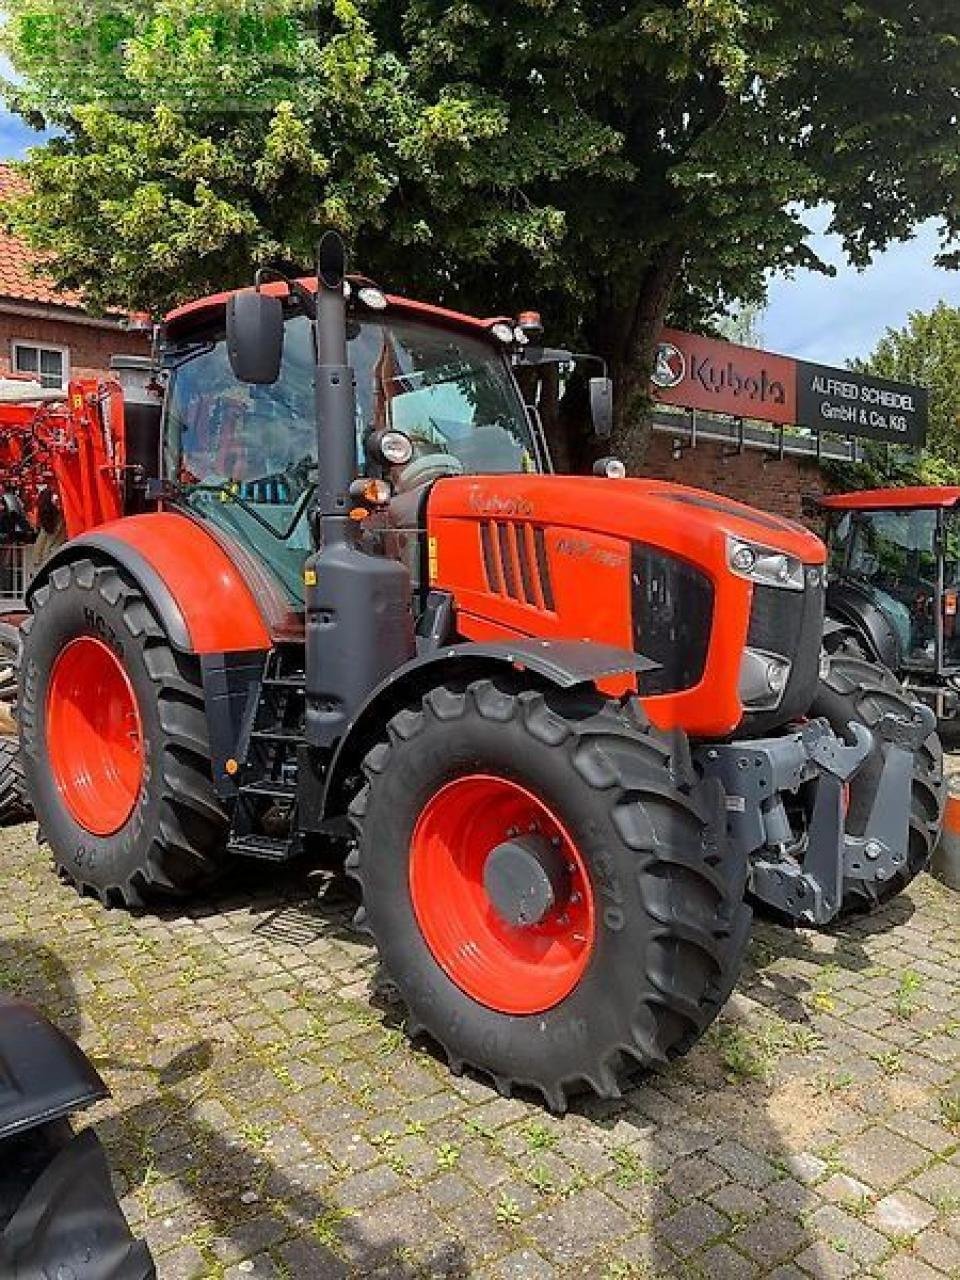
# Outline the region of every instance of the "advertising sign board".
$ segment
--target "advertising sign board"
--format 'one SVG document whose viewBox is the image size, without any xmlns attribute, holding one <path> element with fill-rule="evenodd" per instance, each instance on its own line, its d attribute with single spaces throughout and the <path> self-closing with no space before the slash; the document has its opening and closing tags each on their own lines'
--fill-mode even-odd
<svg viewBox="0 0 960 1280">
<path fill-rule="evenodd" d="M 925 388 L 891 381 L 866 374 L 797 361 L 797 401 L 798 423 L 816 430 L 826 430 L 868 438 L 916 446 L 925 443 L 928 409 L 928 394 Z"/>
<path fill-rule="evenodd" d="M 928 395 L 926 388 L 889 381 L 872 375 L 805 362 L 761 350 L 672 329 L 665 329 L 657 345 L 651 379 L 655 398 L 660 403 L 785 426 L 797 426 L 844 435 L 919 446 L 927 439 Z"/>
</svg>

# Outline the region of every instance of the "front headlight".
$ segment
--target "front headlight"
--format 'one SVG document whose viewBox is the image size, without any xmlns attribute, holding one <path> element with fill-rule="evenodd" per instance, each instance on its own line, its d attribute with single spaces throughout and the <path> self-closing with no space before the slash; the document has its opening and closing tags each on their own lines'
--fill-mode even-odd
<svg viewBox="0 0 960 1280">
<path fill-rule="evenodd" d="M 773 710 L 779 706 L 790 677 L 791 663 L 783 657 L 747 646 L 742 655 L 738 690 L 741 701 L 748 710 Z"/>
<path fill-rule="evenodd" d="M 789 590 L 804 591 L 805 573 L 802 561 L 793 556 L 734 537 L 727 536 L 727 560 L 730 570 L 737 575 L 756 583 Z"/>
</svg>

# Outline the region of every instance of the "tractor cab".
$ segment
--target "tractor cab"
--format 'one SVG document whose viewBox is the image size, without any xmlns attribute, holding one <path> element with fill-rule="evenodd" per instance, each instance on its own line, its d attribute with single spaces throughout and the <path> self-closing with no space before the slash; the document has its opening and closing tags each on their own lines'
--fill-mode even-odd
<svg viewBox="0 0 960 1280">
<path fill-rule="evenodd" d="M 516 327 L 502 319 L 483 320 L 390 296 L 357 281 L 350 292 L 347 330 L 349 361 L 355 377 L 355 476 L 388 481 L 392 497 L 385 511 L 371 513 L 363 533 L 368 540 L 389 537 L 400 551 L 415 547 L 422 499 L 430 483 L 445 476 L 541 472 L 549 469 L 546 450 L 512 372 L 510 357 Z M 284 302 L 282 355 L 277 380 L 263 385 L 239 380 L 230 361 L 226 324 L 226 298 L 222 296 L 192 304 L 167 318 L 165 356 L 168 378 L 163 436 L 163 475 L 192 511 L 251 549 L 278 577 L 296 609 L 303 605 L 303 564 L 311 548 L 308 513 L 316 488 L 318 461 L 314 397 L 316 361 L 312 323 L 294 297 Z M 416 580 L 417 555 L 410 551 L 410 568 Z M 387 436 L 386 455 L 376 446 Z"/>
<path fill-rule="evenodd" d="M 853 643 L 900 674 L 915 691 L 937 706 L 940 716 L 956 714 L 960 681 L 960 626 L 957 619 L 960 596 L 960 488 L 943 486 L 869 491 L 828 497 L 821 503 L 827 514 L 827 537 L 829 548 L 827 614 L 849 629 Z"/>
</svg>

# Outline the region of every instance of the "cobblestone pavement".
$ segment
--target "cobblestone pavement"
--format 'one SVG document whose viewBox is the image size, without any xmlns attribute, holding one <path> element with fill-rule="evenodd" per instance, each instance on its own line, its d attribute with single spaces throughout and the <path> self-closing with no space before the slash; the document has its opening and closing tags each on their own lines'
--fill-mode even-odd
<svg viewBox="0 0 960 1280">
<path fill-rule="evenodd" d="M 482 1081 L 452 1078 L 427 1051 L 407 1045 L 368 943 L 350 928 L 351 905 L 342 879 L 300 869 L 277 877 L 255 871 L 191 910 L 135 919 L 80 899 L 57 882 L 28 825 L 0 834 L 8 892 L 0 908 L 0 983 L 33 999 L 82 1042 L 113 1089 L 114 1098 L 91 1113 L 113 1161 L 133 1226 L 150 1240 L 162 1280 L 199 1277 L 459 1276 L 617 1280 L 632 1276 L 791 1277 L 960 1278 L 960 899 L 926 877 L 883 912 L 823 936 L 760 924 L 738 993 L 704 1044 L 682 1063 L 642 1079 L 620 1103 L 585 1103 L 561 1121 L 527 1101 L 499 1099 Z"/>
</svg>

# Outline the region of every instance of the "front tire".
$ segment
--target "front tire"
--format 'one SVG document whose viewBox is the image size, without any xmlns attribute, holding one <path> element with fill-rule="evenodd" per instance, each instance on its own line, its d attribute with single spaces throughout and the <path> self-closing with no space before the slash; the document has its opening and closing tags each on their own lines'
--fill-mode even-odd
<svg viewBox="0 0 960 1280">
<path fill-rule="evenodd" d="M 932 733 L 915 753 L 911 793 L 907 865 L 884 883 L 845 882 L 841 910 L 846 915 L 874 908 L 898 895 L 928 864 L 940 834 L 946 800 L 942 749 L 937 733 Z M 910 720 L 914 706 L 894 674 L 886 668 L 859 657 L 839 652 L 830 658 L 809 715 L 825 717 L 839 736 L 850 739 L 848 725 L 852 720 L 874 730 L 884 715 L 891 714 Z M 889 746 L 874 732 L 874 750 L 850 782 L 846 826 L 847 833 L 860 837 L 864 832 Z"/>
<path fill-rule="evenodd" d="M 749 934 L 750 912 L 743 902 L 747 868 L 727 853 L 722 791 L 689 775 L 675 741 L 651 728 L 634 710 L 568 694 L 514 692 L 483 679 L 463 689 L 439 687 L 389 722 L 388 738 L 366 756 L 366 784 L 350 808 L 360 841 L 347 866 L 361 883 L 366 921 L 409 1012 L 407 1033 L 427 1032 L 442 1046 L 454 1071 L 469 1065 L 491 1075 L 501 1092 L 532 1086 L 558 1112 L 585 1085 L 603 1097 L 618 1096 L 618 1077 L 627 1065 L 663 1063 L 685 1053 L 711 1024 L 738 977 Z"/>
<path fill-rule="evenodd" d="M 212 786 L 208 733 L 198 661 L 175 650 L 135 584 L 115 567 L 82 559 L 57 568 L 33 598 L 33 617 L 25 624 L 19 704 L 22 752 L 28 786 L 43 837 L 49 842 L 57 868 L 79 891 L 92 893 L 108 905 L 136 907 L 156 897 L 185 895 L 210 882 L 216 876 L 224 850 L 227 823 Z"/>
</svg>

